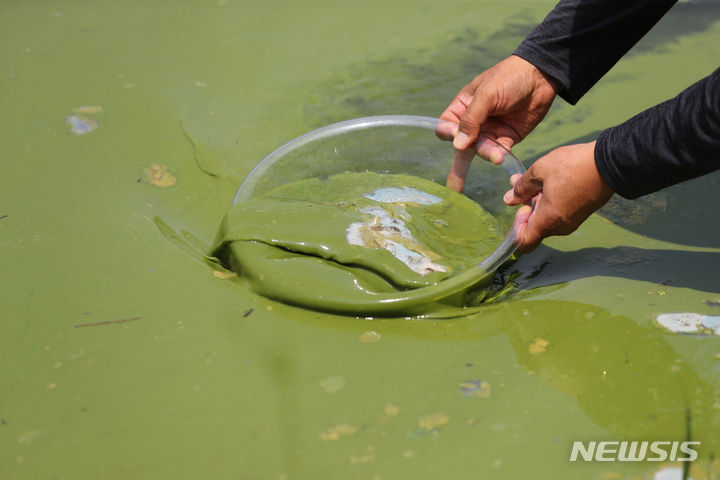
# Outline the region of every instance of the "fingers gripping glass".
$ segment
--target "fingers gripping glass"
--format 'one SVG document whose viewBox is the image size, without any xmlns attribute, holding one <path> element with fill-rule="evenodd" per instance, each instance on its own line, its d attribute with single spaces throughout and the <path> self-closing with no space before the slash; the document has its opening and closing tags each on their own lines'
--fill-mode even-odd
<svg viewBox="0 0 720 480">
<path fill-rule="evenodd" d="M 326 126 L 296 138 L 275 150 L 254 168 L 240 186 L 233 200 L 233 204 L 255 198 L 283 185 L 309 178 L 325 178 L 343 172 L 369 172 L 411 175 L 424 178 L 460 191 L 493 215 L 506 233 L 502 242 L 475 267 L 433 285 L 412 290 L 378 294 L 362 304 L 352 305 L 335 305 L 331 298 L 323 300 L 326 304 L 318 305 L 316 301 L 309 308 L 340 311 L 347 313 L 376 314 L 402 312 L 406 303 L 416 305 L 419 300 L 429 303 L 448 297 L 488 278 L 515 250 L 517 234 L 514 224 L 515 208 L 505 205 L 502 198 L 509 185 L 509 176 L 526 171 L 521 163 L 507 150 L 489 137 L 484 137 L 458 160 L 451 142 L 443 141 L 457 127 L 453 123 L 428 117 L 400 115 L 359 118 Z M 463 179 L 460 187 L 450 185 L 452 175 Z M 475 153 L 491 161 L 471 161 Z"/>
</svg>

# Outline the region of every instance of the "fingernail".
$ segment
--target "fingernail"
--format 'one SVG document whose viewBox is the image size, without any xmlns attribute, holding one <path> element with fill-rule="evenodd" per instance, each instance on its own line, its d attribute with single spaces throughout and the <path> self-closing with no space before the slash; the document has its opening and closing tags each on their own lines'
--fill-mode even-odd
<svg viewBox="0 0 720 480">
<path fill-rule="evenodd" d="M 458 132 L 453 141 L 453 145 L 457 150 L 463 150 L 467 148 L 469 141 L 469 137 L 466 133 L 462 132 Z"/>
<path fill-rule="evenodd" d="M 501 151 L 497 150 L 492 152 L 491 157 L 491 162 L 497 165 L 503 164 L 502 163 L 504 159 L 504 155 Z"/>
<path fill-rule="evenodd" d="M 509 204 L 514 198 L 514 190 L 511 189 L 506 192 L 503 197 L 503 201 L 507 204 Z"/>
</svg>

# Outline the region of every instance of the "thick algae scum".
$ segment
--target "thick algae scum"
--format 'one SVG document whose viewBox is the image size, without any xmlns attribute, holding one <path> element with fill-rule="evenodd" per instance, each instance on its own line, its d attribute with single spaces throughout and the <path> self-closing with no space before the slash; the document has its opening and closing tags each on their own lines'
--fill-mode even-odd
<svg viewBox="0 0 720 480">
<path fill-rule="evenodd" d="M 554 237 L 509 267 L 521 273 L 514 293 L 474 314 L 441 321 L 395 318 L 355 318 L 289 306 L 254 293 L 244 278 L 218 277 L 188 252 L 207 252 L 240 181 L 275 147 L 316 128 L 352 117 L 398 113 L 438 116 L 457 91 L 482 70 L 508 55 L 556 2 L 552 0 L 426 2 L 180 0 L 169 2 L 86 0 L 63 2 L 4 0 L 0 4 L 0 300 L 0 478 L 12 480 L 63 479 L 452 480 L 679 480 L 685 466 L 677 462 L 568 462 L 573 441 L 701 441 L 700 453 L 686 476 L 695 480 L 718 480 L 720 449 L 720 338 L 709 320 L 720 315 L 720 175 L 712 175 L 634 202 L 616 200 L 569 237 Z M 574 107 L 557 100 L 541 125 L 512 151 L 527 165 L 542 151 L 585 138 L 673 95 L 718 67 L 720 5 L 717 1 L 683 1 Z M 178 250 L 156 226 L 157 216 L 188 244 Z M 676 334 L 678 318 L 702 321 L 694 333 Z"/>
<path fill-rule="evenodd" d="M 271 190 L 261 197 L 236 204 L 224 218 L 211 254 L 229 268 L 250 279 L 256 291 L 271 298 L 310 307 L 369 314 L 382 309 L 379 303 L 397 298 L 396 292 L 402 292 L 403 308 L 419 308 L 428 300 L 427 289 L 412 293 L 407 290 L 435 285 L 472 269 L 502 242 L 503 234 L 497 222 L 479 205 L 466 197 L 427 180 L 409 175 L 347 172 L 323 179 L 313 178 L 293 182 Z M 466 289 L 485 276 L 480 274 L 467 277 Z"/>
</svg>

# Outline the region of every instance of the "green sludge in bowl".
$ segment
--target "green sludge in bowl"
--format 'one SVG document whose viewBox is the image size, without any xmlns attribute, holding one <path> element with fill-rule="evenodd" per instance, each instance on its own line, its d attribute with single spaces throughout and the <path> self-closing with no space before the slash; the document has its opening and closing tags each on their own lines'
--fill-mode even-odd
<svg viewBox="0 0 720 480">
<path fill-rule="evenodd" d="M 443 187 L 453 158 L 453 147 L 433 134 L 439 120 L 410 116 L 367 117 L 331 125 L 295 139 L 272 153 L 251 172 L 239 189 L 232 206 L 222 222 L 210 254 L 228 268 L 247 278 L 256 292 L 273 299 L 307 308 L 361 316 L 396 315 L 421 315 L 438 302 L 457 305 L 464 291 L 489 280 L 494 270 L 514 252 L 515 231 L 511 228 L 514 209 L 502 204 L 502 194 L 507 188 L 509 175 L 523 172 L 522 165 L 506 150 L 501 166 L 478 160 L 472 162 L 462 194 Z"/>
</svg>

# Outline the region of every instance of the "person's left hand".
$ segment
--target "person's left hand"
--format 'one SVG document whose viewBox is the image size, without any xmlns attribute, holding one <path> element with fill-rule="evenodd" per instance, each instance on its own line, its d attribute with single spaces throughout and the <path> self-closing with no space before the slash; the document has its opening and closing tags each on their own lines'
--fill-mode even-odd
<svg viewBox="0 0 720 480">
<path fill-rule="evenodd" d="M 526 253 L 535 249 L 545 237 L 556 235 L 567 235 L 573 232 L 595 211 L 607 202 L 614 192 L 601 177 L 597 169 L 594 156 L 595 142 L 557 148 L 538 160 L 522 175 L 514 175 L 511 179 L 513 188 L 505 194 L 504 201 L 509 205 L 525 204 L 516 214 L 515 227 L 518 237 L 518 250 Z M 528 203 L 535 198 L 535 207 L 532 211 Z"/>
</svg>

